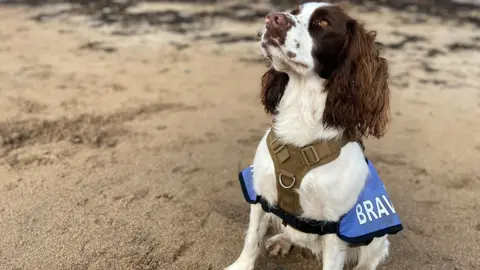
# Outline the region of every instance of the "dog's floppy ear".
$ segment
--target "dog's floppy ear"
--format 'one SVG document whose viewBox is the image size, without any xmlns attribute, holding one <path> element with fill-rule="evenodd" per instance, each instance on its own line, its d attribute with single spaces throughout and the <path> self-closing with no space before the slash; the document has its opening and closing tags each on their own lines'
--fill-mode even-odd
<svg viewBox="0 0 480 270">
<path fill-rule="evenodd" d="M 266 71 L 262 77 L 261 101 L 264 106 L 265 110 L 268 114 L 272 115 L 276 114 L 277 106 L 282 98 L 287 84 L 289 80 L 289 76 L 285 73 L 277 71 L 272 67 Z"/>
<path fill-rule="evenodd" d="M 368 32 L 356 20 L 350 20 L 347 25 L 348 29 L 348 35 L 342 56 L 342 61 L 327 81 L 325 87 L 328 92 L 323 119 L 325 125 L 342 129 L 355 137 L 372 136 L 379 138 L 385 134 L 390 114 L 389 100 L 390 94 L 388 83 L 388 65 L 386 60 L 379 56 L 379 51 L 375 42 L 376 32 Z"/>
</svg>

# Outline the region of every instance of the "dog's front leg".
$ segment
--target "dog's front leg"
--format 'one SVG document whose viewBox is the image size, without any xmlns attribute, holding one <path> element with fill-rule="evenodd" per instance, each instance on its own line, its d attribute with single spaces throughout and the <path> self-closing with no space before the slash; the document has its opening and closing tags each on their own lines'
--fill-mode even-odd
<svg viewBox="0 0 480 270">
<path fill-rule="evenodd" d="M 266 217 L 266 214 L 263 210 L 260 204 L 252 204 L 250 212 L 250 219 L 249 224 L 245 238 L 244 246 L 242 251 L 239 257 L 233 264 L 226 268 L 226 270 L 250 270 L 254 268 L 255 262 L 259 254 L 262 240 L 265 235 L 268 225 L 268 221 Z"/>
<path fill-rule="evenodd" d="M 323 270 L 341 270 L 344 268 L 347 249 L 348 247 L 347 243 L 338 238 L 335 234 L 324 235 L 323 244 Z"/>
</svg>

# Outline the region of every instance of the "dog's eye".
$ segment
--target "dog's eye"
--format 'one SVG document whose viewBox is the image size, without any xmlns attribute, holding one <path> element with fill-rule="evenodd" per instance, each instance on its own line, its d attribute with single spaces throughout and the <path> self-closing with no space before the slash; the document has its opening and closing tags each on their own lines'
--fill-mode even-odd
<svg viewBox="0 0 480 270">
<path fill-rule="evenodd" d="M 323 20 L 317 20 L 312 23 L 316 26 L 322 27 L 326 27 L 330 26 L 330 22 L 326 20 L 322 19 Z"/>
</svg>

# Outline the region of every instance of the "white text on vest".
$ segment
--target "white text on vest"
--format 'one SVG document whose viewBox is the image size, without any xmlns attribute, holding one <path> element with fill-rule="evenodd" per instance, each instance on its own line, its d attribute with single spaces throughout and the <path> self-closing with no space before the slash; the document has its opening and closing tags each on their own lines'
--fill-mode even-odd
<svg viewBox="0 0 480 270">
<path fill-rule="evenodd" d="M 392 204 L 384 194 L 380 197 L 375 197 L 375 203 L 370 200 L 366 200 L 356 205 L 356 213 L 358 221 L 360 225 L 367 223 L 367 218 L 368 216 L 368 221 L 372 221 L 374 219 L 378 219 L 383 217 L 385 215 L 389 217 L 390 213 L 385 206 L 381 199 L 382 198 L 385 203 L 388 207 L 392 213 L 396 213 L 394 208 Z"/>
</svg>

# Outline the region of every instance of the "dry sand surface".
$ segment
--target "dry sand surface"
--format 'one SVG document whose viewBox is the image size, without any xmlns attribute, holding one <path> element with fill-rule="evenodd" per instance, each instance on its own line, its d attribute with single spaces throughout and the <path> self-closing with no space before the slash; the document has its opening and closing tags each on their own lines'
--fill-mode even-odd
<svg viewBox="0 0 480 270">
<path fill-rule="evenodd" d="M 0 269 L 222 269 L 239 255 L 248 221 L 249 206 L 243 201 L 236 173 L 251 162 L 257 143 L 270 123 L 258 99 L 260 78 L 265 69 L 256 36 L 268 7 L 258 6 L 255 11 L 211 5 L 150 4 L 128 8 L 125 27 L 106 15 L 95 21 L 91 15 L 67 12 L 72 6 L 62 5 L 29 8 L 18 6 L 0 6 L 0 199 Z M 379 171 L 405 224 L 405 230 L 392 238 L 391 258 L 380 269 L 449 269 L 480 269 L 480 96 L 480 32 L 477 25 L 381 8 L 353 8 L 351 14 L 378 31 L 378 38 L 386 45 L 385 56 L 390 60 L 393 122 L 384 140 L 367 140 L 367 152 Z M 288 258 L 271 258 L 262 254 L 257 269 L 319 269 L 309 253 L 296 248 Z M 235 9 L 236 18 L 227 12 Z"/>
</svg>

